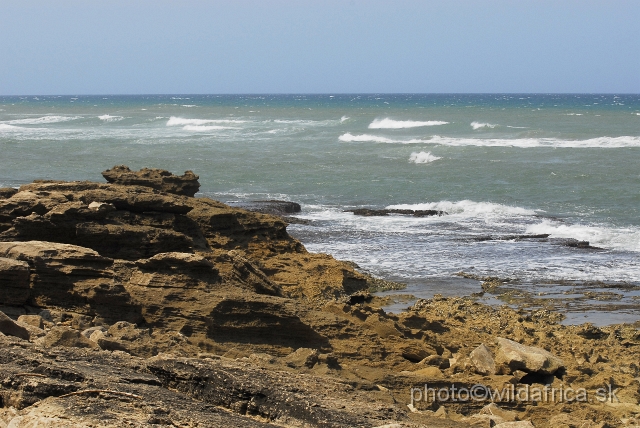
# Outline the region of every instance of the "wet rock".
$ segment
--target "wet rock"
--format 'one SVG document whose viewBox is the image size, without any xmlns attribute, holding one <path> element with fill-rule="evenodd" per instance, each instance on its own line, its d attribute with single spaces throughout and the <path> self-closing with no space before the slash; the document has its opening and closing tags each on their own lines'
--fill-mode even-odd
<svg viewBox="0 0 640 428">
<path fill-rule="evenodd" d="M 82 335 L 79 331 L 62 326 L 54 327 L 47 333 L 45 337 L 41 338 L 36 341 L 37 344 L 46 348 L 57 347 L 89 348 L 93 348 L 97 345 Z"/>
<path fill-rule="evenodd" d="M 286 365 L 293 368 L 302 368 L 304 367 L 311 368 L 318 362 L 319 352 L 314 349 L 304 348 L 300 348 L 295 351 L 283 359 Z"/>
<path fill-rule="evenodd" d="M 494 359 L 490 350 L 483 344 L 481 344 L 471 352 L 469 356 L 476 369 L 479 374 L 488 375 L 494 375 L 496 372 L 496 365 Z"/>
<path fill-rule="evenodd" d="M 301 212 L 301 206 L 297 203 L 288 201 L 270 200 L 258 200 L 254 201 L 243 201 L 230 203 L 231 206 L 241 208 L 249 211 L 270 214 L 278 215 L 298 213 Z"/>
<path fill-rule="evenodd" d="M 496 365 L 506 367 L 511 373 L 517 370 L 521 370 L 528 373 L 538 373 L 542 375 L 555 375 L 564 371 L 565 367 L 564 363 L 560 359 L 544 349 L 523 345 L 508 339 L 498 337 L 496 341 L 499 347 L 496 357 Z"/>
<path fill-rule="evenodd" d="M 589 241 L 583 241 L 571 238 L 553 238 L 549 241 L 554 244 L 569 247 L 583 249 L 590 249 L 599 250 L 602 248 L 591 246 Z"/>
<path fill-rule="evenodd" d="M 12 336 L 27 340 L 31 337 L 30 336 L 28 329 L 18 324 L 13 320 L 7 316 L 4 312 L 0 312 L 0 333 L 10 336 Z"/>
<path fill-rule="evenodd" d="M 181 176 L 177 176 L 165 170 L 152 168 L 144 168 L 139 171 L 133 171 L 125 165 L 115 166 L 109 170 L 102 172 L 103 177 L 110 183 L 125 185 L 135 185 L 149 187 L 167 193 L 171 193 L 193 197 L 200 187 L 199 177 L 191 171 L 187 171 Z"/>
<path fill-rule="evenodd" d="M 30 296 L 29 275 L 29 266 L 26 262 L 8 258 L 0 257 L 0 302 L 5 305 L 21 306 L 25 304 Z"/>
<path fill-rule="evenodd" d="M 448 214 L 444 211 L 432 210 L 421 210 L 399 209 L 379 209 L 357 208 L 359 209 L 345 210 L 345 212 L 351 212 L 355 215 L 362 216 L 387 216 L 390 214 L 411 215 L 415 217 L 440 216 Z"/>
</svg>

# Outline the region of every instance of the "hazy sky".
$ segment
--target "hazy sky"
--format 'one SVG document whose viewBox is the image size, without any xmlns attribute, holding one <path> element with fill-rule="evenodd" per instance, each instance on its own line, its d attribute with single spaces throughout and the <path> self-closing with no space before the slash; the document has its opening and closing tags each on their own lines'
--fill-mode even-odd
<svg viewBox="0 0 640 428">
<path fill-rule="evenodd" d="M 505 92 L 599 92 L 640 93 L 640 1 L 636 0 L 392 0 L 208 0 L 0 0 L 0 95 L 35 94 L 240 93 Z"/>
</svg>

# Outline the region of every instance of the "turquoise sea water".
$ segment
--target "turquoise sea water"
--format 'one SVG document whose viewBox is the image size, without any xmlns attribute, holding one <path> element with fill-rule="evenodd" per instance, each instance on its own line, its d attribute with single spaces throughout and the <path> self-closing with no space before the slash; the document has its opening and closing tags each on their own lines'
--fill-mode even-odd
<svg viewBox="0 0 640 428">
<path fill-rule="evenodd" d="M 424 279 L 449 276 L 459 271 L 532 280 L 590 280 L 640 282 L 640 95 L 321 95 L 241 95 L 0 97 L 0 186 L 15 186 L 34 179 L 101 180 L 100 172 L 117 164 L 163 168 L 180 173 L 189 168 L 200 175 L 202 194 L 226 201 L 272 198 L 292 200 L 303 204 L 302 218 L 312 221 L 309 225 L 289 225 L 290 233 L 303 241 L 309 250 L 331 253 L 339 258 L 352 260 L 373 273 L 419 285 Z M 448 216 L 429 218 L 385 217 L 365 218 L 342 212 L 347 207 L 442 209 Z M 559 245 L 555 238 L 586 240 L 603 250 L 585 250 Z M 551 240 L 503 239 L 526 234 L 550 234 Z"/>
</svg>

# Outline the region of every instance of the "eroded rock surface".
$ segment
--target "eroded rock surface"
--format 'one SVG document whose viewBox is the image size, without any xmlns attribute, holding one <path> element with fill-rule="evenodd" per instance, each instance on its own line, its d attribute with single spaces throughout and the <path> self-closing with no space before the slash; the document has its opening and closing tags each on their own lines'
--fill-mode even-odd
<svg viewBox="0 0 640 428">
<path fill-rule="evenodd" d="M 127 166 L 121 165 L 102 172 L 103 177 L 110 183 L 126 185 L 137 185 L 154 188 L 163 192 L 171 193 L 188 196 L 194 196 L 200 188 L 199 177 L 191 171 L 187 171 L 181 176 L 177 176 L 165 170 L 150 168 L 144 168 L 139 171 L 132 171 Z"/>
</svg>

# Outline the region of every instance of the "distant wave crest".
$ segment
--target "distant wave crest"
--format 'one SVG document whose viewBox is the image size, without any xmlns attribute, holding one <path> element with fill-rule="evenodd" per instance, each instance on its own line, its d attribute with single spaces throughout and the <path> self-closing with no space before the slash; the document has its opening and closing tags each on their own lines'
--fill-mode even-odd
<svg viewBox="0 0 640 428">
<path fill-rule="evenodd" d="M 230 129 L 234 129 L 236 128 L 226 126 L 214 125 L 186 125 L 181 129 L 188 131 L 203 132 L 217 130 Z"/>
<path fill-rule="evenodd" d="M 28 118 L 22 119 L 12 120 L 5 122 L 8 124 L 45 124 L 63 122 L 70 121 L 83 118 L 80 116 L 67 116 L 49 115 L 44 117 L 34 118 Z"/>
<path fill-rule="evenodd" d="M 393 140 L 385 137 L 372 135 L 368 134 L 354 135 L 350 133 L 346 133 L 338 137 L 341 142 L 374 142 L 378 143 L 399 144 L 407 144 L 428 143 L 430 140 L 411 139 L 413 140 Z"/>
<path fill-rule="evenodd" d="M 500 126 L 496 124 L 486 123 L 474 121 L 469 125 L 475 130 L 476 130 L 484 128 L 490 128 L 492 129 L 497 127 Z"/>
<path fill-rule="evenodd" d="M 197 125 L 204 125 L 214 123 L 245 123 L 245 120 L 231 119 L 190 119 L 172 116 L 167 120 L 166 126 L 174 126 Z"/>
<path fill-rule="evenodd" d="M 409 162 L 420 164 L 430 163 L 440 159 L 442 158 L 431 154 L 430 152 L 426 152 L 422 151 L 420 152 L 415 152 L 411 153 L 409 160 Z"/>
<path fill-rule="evenodd" d="M 371 122 L 368 127 L 370 129 L 396 129 L 409 128 L 431 126 L 435 126 L 448 124 L 450 122 L 442 121 L 421 121 L 399 120 L 395 120 L 388 118 L 382 119 L 376 119 Z"/>
<path fill-rule="evenodd" d="M 124 119 L 124 117 L 120 116 L 113 116 L 106 114 L 104 115 L 98 116 L 99 119 L 105 122 L 110 122 L 119 121 Z"/>
</svg>

